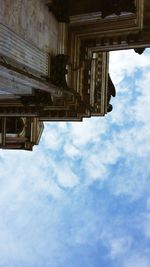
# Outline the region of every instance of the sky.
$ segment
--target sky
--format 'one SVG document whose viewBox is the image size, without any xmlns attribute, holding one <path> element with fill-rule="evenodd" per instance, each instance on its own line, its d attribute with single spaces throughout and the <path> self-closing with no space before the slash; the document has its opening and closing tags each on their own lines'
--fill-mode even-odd
<svg viewBox="0 0 150 267">
<path fill-rule="evenodd" d="M 110 56 L 110 74 L 116 87 L 117 95 L 113 102 L 113 111 L 104 117 L 86 119 L 82 122 L 66 123 L 47 123 L 39 146 L 35 147 L 33 152 L 0 150 L 0 267 L 150 267 L 150 141 L 150 87 L 150 52 L 148 48 L 142 56 L 130 51 L 112 52 Z"/>
</svg>

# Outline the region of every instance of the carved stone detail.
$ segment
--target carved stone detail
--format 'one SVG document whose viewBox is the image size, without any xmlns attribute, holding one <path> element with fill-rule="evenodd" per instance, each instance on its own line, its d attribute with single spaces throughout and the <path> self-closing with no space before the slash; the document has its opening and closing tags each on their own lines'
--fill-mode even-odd
<svg viewBox="0 0 150 267">
<path fill-rule="evenodd" d="M 134 51 L 140 55 L 144 53 L 143 52 L 145 51 L 145 48 L 135 48 Z"/>
<path fill-rule="evenodd" d="M 68 72 L 66 68 L 66 65 L 67 67 L 69 57 L 68 56 L 63 54 L 60 54 L 58 55 L 53 58 L 52 57 L 51 68 L 51 79 L 54 84 L 55 85 L 64 89 L 68 89 L 68 86 L 66 80 L 66 75 Z"/>
<path fill-rule="evenodd" d="M 115 87 L 113 83 L 109 74 L 108 75 L 108 85 L 107 100 L 107 112 L 111 112 L 113 108 L 113 107 L 110 103 L 111 98 L 112 96 L 115 97 L 116 96 L 116 92 Z"/>
</svg>

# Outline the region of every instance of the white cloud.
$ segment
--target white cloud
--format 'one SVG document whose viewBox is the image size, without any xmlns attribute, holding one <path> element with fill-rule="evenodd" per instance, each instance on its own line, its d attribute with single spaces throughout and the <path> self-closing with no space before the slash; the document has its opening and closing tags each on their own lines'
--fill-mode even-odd
<svg viewBox="0 0 150 267">
<path fill-rule="evenodd" d="M 67 156 L 72 159 L 74 159 L 80 156 L 81 156 L 81 152 L 79 148 L 78 148 L 70 142 L 69 144 L 69 142 L 65 144 L 64 147 L 64 152 L 66 155 Z"/>
<path fill-rule="evenodd" d="M 106 132 L 107 126 L 106 122 L 105 120 L 99 121 L 101 119 L 93 118 L 91 119 L 84 119 L 83 122 L 75 123 L 70 124 L 69 135 L 70 133 L 70 139 L 74 145 L 80 147 L 87 144 L 96 142 L 100 137 L 100 136 Z"/>
<path fill-rule="evenodd" d="M 113 52 L 111 53 L 110 62 L 110 72 L 114 81 L 116 85 L 122 81 L 126 75 L 128 76 L 132 76 L 134 75 L 136 70 L 139 69 L 144 70 L 145 68 L 149 68 L 150 66 L 149 61 L 150 63 L 150 53 L 146 53 L 142 55 L 143 56 L 137 54 L 132 50 L 125 50 L 127 51 Z"/>
<path fill-rule="evenodd" d="M 149 267 L 150 265 L 150 260 L 148 256 L 144 256 L 137 253 L 136 255 L 133 255 L 126 259 L 125 260 L 124 265 L 123 263 L 123 267 L 134 267 L 132 266 L 137 267 Z"/>
<path fill-rule="evenodd" d="M 113 259 L 117 258 L 125 254 L 127 254 L 125 253 L 131 249 L 131 244 L 132 242 L 130 237 L 126 236 L 123 237 L 110 239 L 108 244 L 110 251 L 110 257 Z"/>
<path fill-rule="evenodd" d="M 79 182 L 79 178 L 71 169 L 69 165 L 67 165 L 67 162 L 61 162 L 61 166 L 56 166 L 55 171 L 55 172 L 57 176 L 57 180 L 59 185 L 65 188 L 71 188 L 77 186 Z"/>
</svg>

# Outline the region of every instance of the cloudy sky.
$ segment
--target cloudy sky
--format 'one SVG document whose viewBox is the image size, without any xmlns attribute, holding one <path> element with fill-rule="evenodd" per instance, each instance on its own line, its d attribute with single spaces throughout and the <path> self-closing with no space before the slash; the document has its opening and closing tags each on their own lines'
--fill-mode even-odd
<svg viewBox="0 0 150 267">
<path fill-rule="evenodd" d="M 35 148 L 33 152 L 11 151 L 0 151 L 0 267 L 128 267 L 150 267 L 150 261 L 150 141 L 150 54 L 150 49 L 140 56 L 132 51 L 112 52 L 110 60 L 110 73 L 116 87 L 117 95 L 113 102 L 114 110 L 104 118 L 85 119 L 82 123 L 50 123 L 45 125 L 45 130 L 39 146 Z"/>
</svg>

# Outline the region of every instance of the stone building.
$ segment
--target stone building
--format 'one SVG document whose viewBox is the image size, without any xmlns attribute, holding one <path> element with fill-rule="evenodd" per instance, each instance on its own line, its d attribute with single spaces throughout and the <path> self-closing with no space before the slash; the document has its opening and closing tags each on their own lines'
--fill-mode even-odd
<svg viewBox="0 0 150 267">
<path fill-rule="evenodd" d="M 38 143 L 42 133 L 44 121 L 81 121 L 84 117 L 99 116 L 103 116 L 112 110 L 111 100 L 111 96 L 115 96 L 115 89 L 109 73 L 109 51 L 125 49 L 135 49 L 135 52 L 141 54 L 146 47 L 150 47 L 150 0 L 75 0 L 0 0 L 0 111 L 0 147 L 32 150 L 33 146 Z"/>
</svg>

